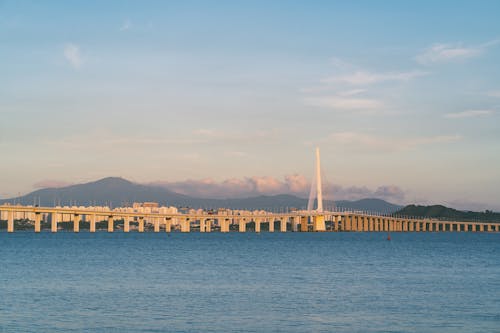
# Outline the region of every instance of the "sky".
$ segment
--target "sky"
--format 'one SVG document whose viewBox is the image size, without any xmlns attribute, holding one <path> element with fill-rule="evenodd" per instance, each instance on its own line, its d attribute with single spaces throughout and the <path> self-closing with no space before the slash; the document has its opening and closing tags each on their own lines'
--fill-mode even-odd
<svg viewBox="0 0 500 333">
<path fill-rule="evenodd" d="M 305 193 L 314 172 L 314 148 L 321 148 L 322 173 L 331 198 L 348 200 L 372 195 L 398 203 L 443 204 L 462 209 L 500 209 L 500 1 L 90 1 L 0 1 L 0 198 L 7 198 L 43 187 L 87 182 L 110 176 L 120 176 L 135 182 L 165 184 L 182 193 L 221 197 L 257 193 Z"/>
</svg>

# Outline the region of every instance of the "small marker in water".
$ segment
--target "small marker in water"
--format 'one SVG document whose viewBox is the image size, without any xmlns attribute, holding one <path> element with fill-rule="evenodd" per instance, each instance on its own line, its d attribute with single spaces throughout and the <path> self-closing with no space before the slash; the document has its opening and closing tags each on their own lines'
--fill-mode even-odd
<svg viewBox="0 0 500 333">
<path fill-rule="evenodd" d="M 391 238 L 390 234 L 388 234 L 387 239 L 389 242 L 391 239 Z"/>
</svg>

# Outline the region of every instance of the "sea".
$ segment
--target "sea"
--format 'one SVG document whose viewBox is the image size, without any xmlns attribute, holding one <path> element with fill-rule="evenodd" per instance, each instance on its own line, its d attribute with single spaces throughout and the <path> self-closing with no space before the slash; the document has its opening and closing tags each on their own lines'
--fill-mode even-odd
<svg viewBox="0 0 500 333">
<path fill-rule="evenodd" d="M 476 332 L 500 332 L 500 233 L 392 233 L 389 242 L 386 233 L 193 233 L 57 232 L 28 232 L 0 233 L 0 332 L 330 332 Z"/>
</svg>

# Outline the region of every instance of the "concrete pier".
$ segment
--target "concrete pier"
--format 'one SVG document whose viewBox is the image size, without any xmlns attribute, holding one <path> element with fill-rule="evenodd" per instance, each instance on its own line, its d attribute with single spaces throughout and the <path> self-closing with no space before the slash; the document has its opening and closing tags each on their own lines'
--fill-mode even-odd
<svg viewBox="0 0 500 333">
<path fill-rule="evenodd" d="M 239 232 L 246 232 L 246 219 L 244 218 L 240 218 L 238 221 L 238 226 Z"/>
<path fill-rule="evenodd" d="M 34 231 L 37 233 L 41 232 L 41 213 L 37 212 L 35 214 Z"/>
<path fill-rule="evenodd" d="M 89 220 L 90 226 L 90 231 L 91 233 L 95 233 L 96 231 L 96 220 L 97 218 L 95 214 L 91 214 L 90 217 L 90 222 Z"/>
<path fill-rule="evenodd" d="M 114 233 L 114 217 L 112 216 L 108 216 L 108 224 L 107 231 L 112 233 L 113 231 Z"/>
<path fill-rule="evenodd" d="M 53 233 L 57 232 L 58 226 L 57 226 L 59 215 L 57 212 L 52 212 L 51 217 L 51 232 Z"/>
</svg>

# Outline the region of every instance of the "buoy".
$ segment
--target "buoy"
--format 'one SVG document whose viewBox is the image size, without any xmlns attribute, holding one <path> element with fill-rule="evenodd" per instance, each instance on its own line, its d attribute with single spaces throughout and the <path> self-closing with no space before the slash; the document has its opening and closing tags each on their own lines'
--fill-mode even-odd
<svg viewBox="0 0 500 333">
<path fill-rule="evenodd" d="M 388 234 L 387 239 L 389 242 L 391 239 L 391 238 L 390 234 Z"/>
</svg>

